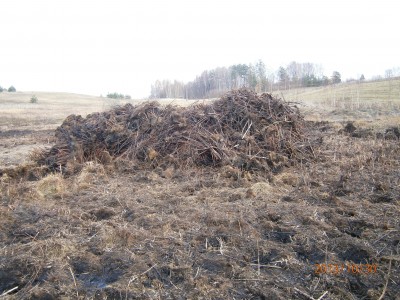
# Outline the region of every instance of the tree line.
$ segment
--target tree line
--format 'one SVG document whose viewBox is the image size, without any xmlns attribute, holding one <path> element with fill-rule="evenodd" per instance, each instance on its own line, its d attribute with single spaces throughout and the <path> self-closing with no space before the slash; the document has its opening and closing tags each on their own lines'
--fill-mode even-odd
<svg viewBox="0 0 400 300">
<path fill-rule="evenodd" d="M 119 93 L 113 92 L 115 93 L 109 93 L 107 94 L 107 98 L 116 99 L 131 99 L 131 96 L 127 94 L 128 95 L 126 95 Z"/>
<path fill-rule="evenodd" d="M 341 82 L 341 74 L 336 70 L 329 78 L 323 74 L 321 66 L 313 63 L 299 63 L 294 61 L 286 66 L 282 66 L 276 71 L 269 71 L 262 60 L 258 60 L 257 62 L 248 64 L 238 64 L 227 67 L 220 67 L 210 70 L 205 70 L 192 81 L 185 83 L 180 81 L 160 80 L 155 81 L 151 86 L 150 98 L 183 98 L 187 99 L 210 98 L 217 97 L 229 90 L 244 87 L 249 88 L 259 93 L 266 92 L 271 92 L 275 90 L 285 90 L 293 88 L 303 87 L 320 86 L 339 83 Z"/>
<path fill-rule="evenodd" d="M 0 86 L 0 92 L 6 91 L 11 92 L 16 92 L 16 88 L 13 86 L 11 86 L 7 89 Z"/>
</svg>

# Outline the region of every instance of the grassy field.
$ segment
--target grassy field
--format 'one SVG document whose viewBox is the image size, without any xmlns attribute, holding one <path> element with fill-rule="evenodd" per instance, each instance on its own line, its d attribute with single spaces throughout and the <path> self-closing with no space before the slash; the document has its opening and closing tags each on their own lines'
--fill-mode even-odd
<svg viewBox="0 0 400 300">
<path fill-rule="evenodd" d="M 26 128 L 38 126 L 42 128 L 53 128 L 62 122 L 63 119 L 70 114 L 80 114 L 85 115 L 91 112 L 103 110 L 108 106 L 105 98 L 65 93 L 33 92 L 18 92 L 12 93 L 4 92 L 0 94 L 0 129 L 17 128 Z M 38 99 L 38 103 L 30 103 L 30 99 L 34 94 Z"/>
<path fill-rule="evenodd" d="M 0 130 L 15 129 L 48 129 L 58 127 L 66 117 L 71 114 L 75 114 L 85 116 L 90 113 L 104 111 L 116 105 L 123 105 L 127 103 L 137 104 L 147 100 L 145 99 L 117 100 L 108 98 L 68 93 L 40 92 L 17 92 L 13 93 L 3 92 L 0 95 Z M 193 100 L 170 99 L 158 100 L 163 104 L 176 104 L 184 106 L 197 102 Z M 38 99 L 38 103 L 30 103 L 30 99 L 34 94 Z"/>
<path fill-rule="evenodd" d="M 300 101 L 313 102 L 319 104 L 336 107 L 345 106 L 352 109 L 356 109 L 378 103 L 387 103 L 391 104 L 400 100 L 400 78 L 395 78 L 378 81 L 356 82 L 343 83 L 321 87 L 302 88 L 287 90 L 282 92 L 286 100 L 293 101 Z"/>
<path fill-rule="evenodd" d="M 302 88 L 280 91 L 274 93 L 288 101 L 300 102 L 306 117 L 312 120 L 327 120 L 338 121 L 361 120 L 366 121 L 375 120 L 382 121 L 382 126 L 399 120 L 400 112 L 400 77 L 395 79 L 369 82 L 359 82 L 344 83 L 332 86 L 309 88 Z M 33 126 L 50 129 L 59 125 L 69 114 L 78 114 L 85 116 L 90 113 L 107 110 L 113 106 L 128 103 L 137 104 L 147 100 L 143 99 L 117 100 L 107 98 L 67 93 L 35 92 L 18 92 L 14 93 L 2 92 L 0 96 L 0 130 L 6 130 L 10 128 L 26 129 Z M 186 106 L 196 102 L 195 100 L 172 99 L 157 100 L 164 104 L 174 104 Z M 29 103 L 32 95 L 37 95 L 38 103 Z"/>
<path fill-rule="evenodd" d="M 147 101 L 146 99 L 119 100 L 101 97 L 68 93 L 42 92 L 17 92 L 13 93 L 3 92 L 0 95 L 0 138 L 2 142 L 0 145 L 0 166 L 9 166 L 16 165 L 25 161 L 30 151 L 35 148 L 48 146 L 51 142 L 54 136 L 53 131 L 62 124 L 63 120 L 68 116 L 72 114 L 85 116 L 91 113 L 104 111 L 110 109 L 115 106 L 130 103 L 134 105 Z M 183 106 L 187 106 L 194 103 L 203 103 L 208 101 L 206 100 L 160 99 L 159 102 L 164 105 L 170 104 Z M 36 103 L 31 103 L 30 98 L 35 95 L 39 101 Z"/>
<path fill-rule="evenodd" d="M 323 87 L 319 87 L 301 88 L 276 92 L 274 93 L 288 101 L 299 102 L 307 118 L 311 120 L 349 121 L 370 122 L 376 128 L 382 128 L 390 124 L 400 122 L 400 78 L 395 79 L 369 82 L 353 82 Z"/>
</svg>

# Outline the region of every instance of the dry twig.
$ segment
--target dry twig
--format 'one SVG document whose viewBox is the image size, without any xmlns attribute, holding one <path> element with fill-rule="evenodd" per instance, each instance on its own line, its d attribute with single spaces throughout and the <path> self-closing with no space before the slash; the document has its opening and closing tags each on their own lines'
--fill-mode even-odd
<svg viewBox="0 0 400 300">
<path fill-rule="evenodd" d="M 389 267 L 388 272 L 386 276 L 386 281 L 381 295 L 378 299 L 378 300 L 382 300 L 383 299 L 386 292 L 390 276 L 392 263 L 392 259 L 390 259 L 389 263 Z"/>
</svg>

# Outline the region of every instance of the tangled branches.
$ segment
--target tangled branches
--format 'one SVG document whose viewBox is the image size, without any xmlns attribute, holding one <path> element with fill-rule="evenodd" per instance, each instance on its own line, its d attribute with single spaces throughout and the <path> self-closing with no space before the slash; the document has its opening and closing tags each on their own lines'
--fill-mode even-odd
<svg viewBox="0 0 400 300">
<path fill-rule="evenodd" d="M 82 163 L 89 160 L 105 161 L 120 158 L 135 160 L 148 166 L 154 166 L 166 164 L 174 164 L 178 167 L 193 166 L 215 166 L 232 165 L 241 169 L 269 171 L 278 165 L 286 164 L 294 160 L 308 158 L 312 152 L 305 130 L 303 118 L 296 107 L 265 93 L 260 95 L 246 89 L 230 91 L 220 99 L 208 105 L 200 104 L 184 108 L 170 105 L 163 107 L 155 101 L 136 106 L 130 104 L 102 113 L 95 113 L 85 117 L 70 115 L 56 131 L 57 142 L 50 150 L 35 154 L 36 161 L 53 169 L 63 168 L 71 161 Z"/>
</svg>

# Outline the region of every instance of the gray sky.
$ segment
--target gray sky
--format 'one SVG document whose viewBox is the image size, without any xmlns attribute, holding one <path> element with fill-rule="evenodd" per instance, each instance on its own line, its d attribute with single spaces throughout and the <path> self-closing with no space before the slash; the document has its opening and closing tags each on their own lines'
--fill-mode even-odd
<svg viewBox="0 0 400 300">
<path fill-rule="evenodd" d="M 253 0 L 239 1 L 233 0 L 227 1 L 209 0 L 195 1 L 171 0 L 167 1 L 155 0 L 95 0 L 1 0 L 0 23 L 0 86 L 7 87 L 12 84 L 19 90 L 32 91 L 60 91 L 98 95 L 113 92 L 129 94 L 133 97 L 149 96 L 151 84 L 157 79 L 174 79 L 189 81 L 204 70 L 239 63 L 252 63 L 261 58 L 272 71 L 292 61 L 322 64 L 325 74 L 329 76 L 334 69 L 340 71 L 343 78 L 356 77 L 363 73 L 366 77 L 383 74 L 386 69 L 399 66 L 400 42 L 398 35 L 400 2 L 395 0 L 363 1 L 346 0 L 326 1 L 303 0 L 257 1 Z"/>
</svg>

